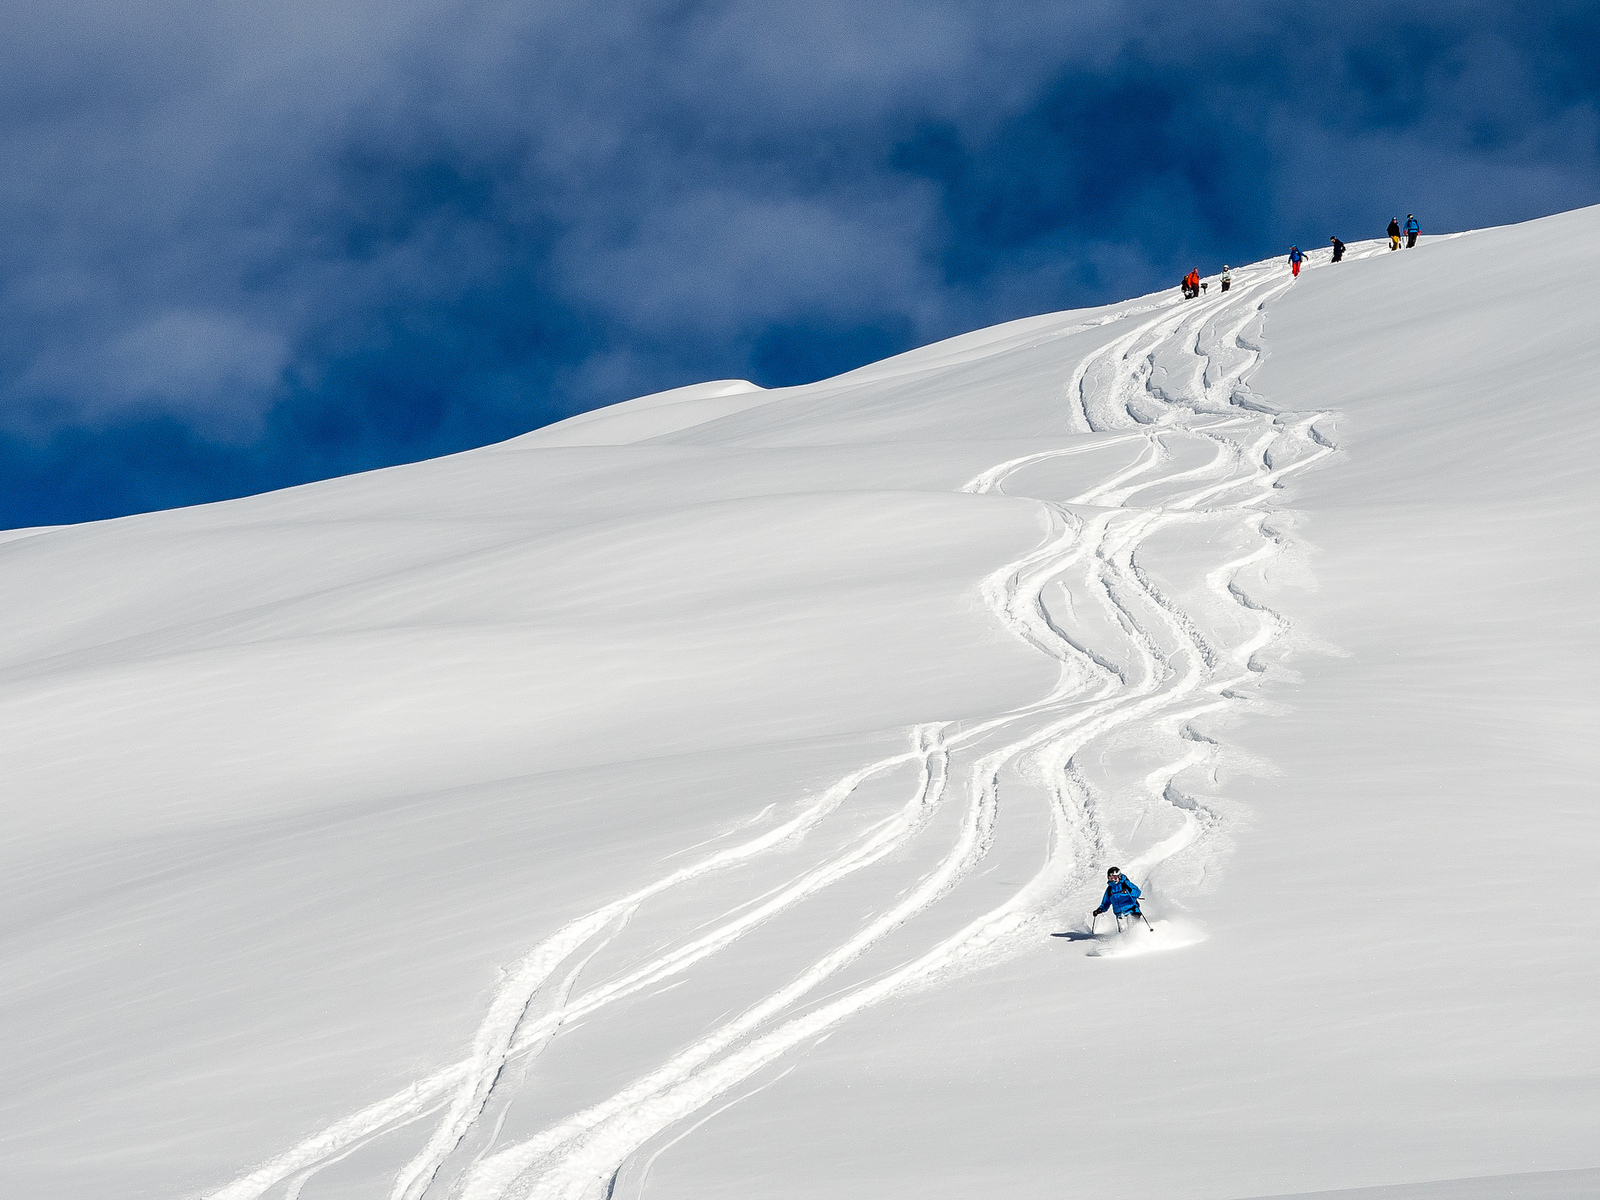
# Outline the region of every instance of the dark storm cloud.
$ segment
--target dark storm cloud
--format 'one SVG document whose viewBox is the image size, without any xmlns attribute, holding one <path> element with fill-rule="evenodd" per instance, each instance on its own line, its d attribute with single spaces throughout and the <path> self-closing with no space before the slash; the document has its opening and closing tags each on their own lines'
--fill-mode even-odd
<svg viewBox="0 0 1600 1200">
<path fill-rule="evenodd" d="M 701 378 L 742 375 L 768 385 L 812 379 L 948 333 L 1025 313 L 1111 299 L 1165 284 L 1180 271 L 1378 231 L 1393 212 L 1416 211 L 1433 230 L 1505 222 L 1600 200 L 1600 20 L 1592 5 L 1199 4 L 646 2 L 588 6 L 428 0 L 235 7 L 127 1 L 0 7 L 10 65 L 0 76 L 0 474 L 0 524 L 53 522 L 202 500 L 478 445 L 588 407 Z"/>
</svg>

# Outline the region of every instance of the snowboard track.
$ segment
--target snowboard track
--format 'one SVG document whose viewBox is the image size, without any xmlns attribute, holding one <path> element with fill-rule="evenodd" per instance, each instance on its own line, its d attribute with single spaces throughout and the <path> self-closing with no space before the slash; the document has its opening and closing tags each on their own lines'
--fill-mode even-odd
<svg viewBox="0 0 1600 1200">
<path fill-rule="evenodd" d="M 1267 666 L 1260 653 L 1291 628 L 1286 616 L 1251 597 L 1261 569 L 1294 545 L 1262 507 L 1289 476 L 1337 452 L 1337 443 L 1316 425 L 1330 415 L 1282 412 L 1249 390 L 1246 379 L 1265 352 L 1259 333 L 1266 303 L 1291 286 L 1280 266 L 1241 268 L 1228 295 L 1134 306 L 1069 330 L 1132 325 L 1072 365 L 1063 396 L 1072 443 L 997 463 L 962 487 L 969 494 L 999 493 L 1025 467 L 1122 443 L 1141 447 L 1133 462 L 1068 499 L 1036 499 L 1042 535 L 1034 549 L 981 582 L 982 597 L 1007 630 L 1058 666 L 1058 682 L 1041 699 L 981 721 L 913 726 L 907 748 L 858 768 L 746 839 L 710 852 L 558 928 L 502 974 L 466 1057 L 319 1131 L 225 1186 L 200 1193 L 209 1200 L 297 1200 L 319 1171 L 423 1119 L 437 1122 L 391 1182 L 388 1200 L 634 1200 L 658 1156 L 726 1108 L 776 1082 L 773 1064 L 875 1005 L 1047 943 L 1052 927 L 1098 894 L 1097 865 L 1117 853 L 1129 875 L 1173 883 L 1160 894 L 1174 901 L 1213 871 L 1226 846 L 1226 815 L 1208 800 L 1224 745 L 1193 722 L 1248 705 Z M 498 1143 L 518 1082 L 562 1030 L 619 1002 L 680 981 L 701 963 L 844 880 L 911 854 L 927 862 L 914 884 L 886 897 L 858 929 L 773 991 L 736 1011 L 613 1094 L 506 1146 Z M 866 782 L 910 770 L 916 774 L 898 811 L 836 841 L 805 869 L 587 989 L 578 986 L 590 961 L 623 935 L 631 918 L 657 897 L 776 854 L 804 855 L 818 830 L 831 829 Z M 999 833 L 1005 805 L 1045 812 L 1050 833 L 1034 875 L 1003 902 L 941 934 L 931 918 L 988 857 Z M 1169 530 L 1208 531 L 1236 543 L 1237 551 L 1205 570 L 1201 587 L 1161 579 L 1155 536 Z M 1155 758 L 1136 787 L 1096 780 L 1087 751 L 1119 744 L 1139 743 Z M 1148 820 L 1173 832 L 1141 848 L 1128 842 Z M 893 945 L 887 960 L 841 981 L 848 968 Z M 1206 452 L 1197 465 L 1161 470 L 1193 448 Z M 1051 614 L 1053 590 L 1072 608 L 1071 623 Z M 1114 827 L 1132 813 L 1134 832 L 1119 838 Z"/>
</svg>

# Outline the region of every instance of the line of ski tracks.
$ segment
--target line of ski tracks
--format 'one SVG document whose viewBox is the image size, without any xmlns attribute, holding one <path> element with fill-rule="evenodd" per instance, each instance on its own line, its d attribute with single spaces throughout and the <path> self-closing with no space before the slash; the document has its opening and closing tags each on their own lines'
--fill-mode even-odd
<svg viewBox="0 0 1600 1200">
<path fill-rule="evenodd" d="M 1249 597 L 1243 575 L 1287 545 L 1266 504 L 1280 480 L 1334 451 L 1317 415 L 1277 413 L 1250 392 L 1243 381 L 1260 356 L 1262 305 L 1289 285 L 1280 271 L 1257 269 L 1224 298 L 1161 305 L 1114 319 L 1129 329 L 1075 365 L 1065 397 L 1077 435 L 1064 447 L 1000 463 L 964 486 L 969 493 L 993 493 L 1040 461 L 1126 442 L 1138 451 L 1133 462 L 1077 496 L 1038 502 L 1046 533 L 1035 550 L 983 581 L 984 598 L 1008 629 L 1059 664 L 1059 682 L 1044 699 L 979 723 L 914 727 L 904 750 L 859 768 L 762 832 L 717 849 L 557 929 L 503 975 L 467 1056 L 323 1130 L 207 1197 L 211 1200 L 299 1199 L 318 1171 L 409 1125 L 430 1132 L 388 1187 L 389 1200 L 594 1200 L 644 1191 L 639 1152 L 653 1139 L 729 1097 L 796 1048 L 874 1004 L 1041 943 L 1068 899 L 1082 900 L 1101 855 L 1114 849 L 1137 878 L 1183 855 L 1202 866 L 1220 850 L 1216 814 L 1182 787 L 1184 773 L 1204 770 L 1219 747 L 1191 725 L 1198 716 L 1236 704 L 1261 667 L 1256 654 L 1287 627 L 1282 617 Z M 506 1098 L 513 1063 L 521 1071 L 570 1024 L 647 990 L 658 990 L 838 882 L 912 849 L 927 861 L 916 884 L 887 898 L 865 922 L 789 980 L 615 1092 L 522 1140 L 500 1145 Z M 909 771 L 916 778 L 895 815 L 848 837 L 790 881 L 593 987 L 581 983 L 584 965 L 656 897 L 795 846 L 836 819 L 869 779 Z M 989 911 L 897 949 L 896 965 L 841 985 L 840 973 L 957 892 L 995 844 L 1004 793 L 1020 805 L 1047 804 L 1051 833 L 1035 875 Z M 1229 549 L 1187 583 L 1159 584 L 1142 555 L 1155 535 L 1176 527 Z M 1173 747 L 1166 760 L 1115 791 L 1079 766 L 1121 730 Z M 1171 833 L 1141 852 L 1110 841 L 1102 816 L 1110 805 L 1166 809 Z"/>
</svg>

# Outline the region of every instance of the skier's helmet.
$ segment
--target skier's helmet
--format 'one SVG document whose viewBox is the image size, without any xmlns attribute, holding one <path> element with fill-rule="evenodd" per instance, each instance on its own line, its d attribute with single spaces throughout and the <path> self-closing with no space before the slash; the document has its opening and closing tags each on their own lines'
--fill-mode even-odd
<svg viewBox="0 0 1600 1200">
<path fill-rule="evenodd" d="M 1114 866 L 1107 869 L 1107 874 L 1108 878 L 1114 878 L 1120 875 L 1120 869 Z"/>
</svg>

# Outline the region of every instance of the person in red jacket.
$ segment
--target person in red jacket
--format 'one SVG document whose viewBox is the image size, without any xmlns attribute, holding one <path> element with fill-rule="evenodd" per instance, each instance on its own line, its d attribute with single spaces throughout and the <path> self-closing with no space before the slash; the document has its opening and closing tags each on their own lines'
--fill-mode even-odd
<svg viewBox="0 0 1600 1200">
<path fill-rule="evenodd" d="M 1200 293 L 1200 280 L 1197 269 L 1193 269 L 1184 279 L 1182 285 L 1185 298 L 1197 298 Z"/>
</svg>

